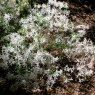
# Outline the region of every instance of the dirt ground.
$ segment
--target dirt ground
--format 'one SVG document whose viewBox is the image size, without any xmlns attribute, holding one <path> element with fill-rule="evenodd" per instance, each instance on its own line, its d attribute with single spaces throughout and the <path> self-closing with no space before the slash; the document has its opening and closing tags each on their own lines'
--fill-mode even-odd
<svg viewBox="0 0 95 95">
<path fill-rule="evenodd" d="M 86 4 L 81 2 L 82 3 L 78 2 L 71 2 L 75 0 L 66 0 L 64 1 L 68 2 L 70 11 L 70 17 L 73 22 L 77 24 L 84 24 L 82 23 L 87 24 L 91 27 L 94 27 L 95 29 L 95 4 L 92 6 L 91 4 L 89 5 Z M 94 3 L 93 1 L 92 3 Z"/>
</svg>

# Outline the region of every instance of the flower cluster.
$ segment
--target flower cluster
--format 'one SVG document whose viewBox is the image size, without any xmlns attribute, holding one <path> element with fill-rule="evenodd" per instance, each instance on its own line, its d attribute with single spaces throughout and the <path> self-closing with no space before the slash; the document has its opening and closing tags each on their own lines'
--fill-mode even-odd
<svg viewBox="0 0 95 95">
<path fill-rule="evenodd" d="M 37 40 L 37 32 L 38 33 L 42 32 L 44 32 L 42 31 L 47 29 L 46 33 L 47 32 L 51 32 L 49 31 L 53 32 L 51 31 L 55 32 L 64 31 L 62 32 L 66 31 L 70 30 L 69 31 L 73 29 L 73 25 L 71 21 L 68 19 L 69 13 L 68 6 L 67 8 L 67 3 L 65 2 L 59 2 L 58 0 L 58 2 L 55 0 L 49 0 L 47 4 L 45 4 L 39 5 L 39 4 L 34 6 L 34 8 L 30 10 L 30 14 L 27 18 L 23 19 L 23 17 L 20 22 L 22 25 L 29 33 L 28 35 L 31 36 L 29 35 L 33 36 L 33 34 L 35 35 L 34 36 Z M 36 33 L 36 34 L 35 34 L 33 33 Z"/>
<path fill-rule="evenodd" d="M 91 40 L 86 40 L 88 39 L 84 38 L 84 36 L 86 33 L 86 29 L 88 29 L 88 26 L 82 25 L 80 25 L 75 28 L 78 30 L 77 33 L 73 33 L 72 37 L 70 37 L 72 38 L 67 40 L 67 41 L 71 46 L 72 44 L 72 48 L 67 49 L 67 48 L 62 50 L 64 51 L 64 52 L 69 59 L 73 60 L 76 64 L 72 65 L 72 68 L 69 68 L 71 67 L 66 65 L 64 68 L 64 71 L 66 71 L 70 73 L 75 72 L 77 71 L 78 72 L 74 74 L 76 79 L 78 80 L 76 81 L 82 82 L 86 80 L 89 75 L 90 77 L 93 73 L 93 64 L 94 66 L 93 61 L 91 65 L 90 63 L 90 60 L 93 58 L 95 58 L 95 54 L 94 50 L 95 52 L 95 47 L 92 42 Z M 81 40 L 82 38 L 82 42 Z"/>
<path fill-rule="evenodd" d="M 59 76 L 65 77 L 63 79 L 63 83 L 66 82 L 73 81 L 82 82 L 86 80 L 87 78 L 93 74 L 93 64 L 90 62 L 91 58 L 95 58 L 95 47 L 90 40 L 84 39 L 83 38 L 86 32 L 86 31 L 89 27 L 84 25 L 80 25 L 76 26 L 69 20 L 69 10 L 68 5 L 66 2 L 62 2 L 55 0 L 48 0 L 48 2 L 49 3 L 40 5 L 41 4 L 35 4 L 33 8 L 28 10 L 31 13 L 26 17 L 22 18 L 22 17 L 18 19 L 21 26 L 17 31 L 9 32 L 9 34 L 3 37 L 4 39 L 7 43 L 2 45 L 2 51 L 1 49 L 0 59 L 1 63 L 0 64 L 0 68 L 7 69 L 8 69 L 7 77 L 6 77 L 9 81 L 11 78 L 15 78 L 17 80 L 16 84 L 12 85 L 11 88 L 23 85 L 25 86 L 30 85 L 35 88 L 36 87 L 38 88 L 44 86 L 48 86 L 46 85 L 53 86 L 56 82 Z M 61 56 L 64 57 L 65 54 L 68 59 L 70 59 L 77 64 L 66 64 L 62 67 L 60 67 L 60 63 L 57 62 L 64 62 L 62 64 L 66 62 L 62 61 Z M 5 14 L 4 17 L 4 21 L 7 23 L 14 17 L 10 14 Z M 24 8 L 28 6 L 27 3 L 20 5 Z M 21 15 L 18 8 L 16 15 L 18 16 Z M 83 41 L 80 41 L 82 37 Z M 14 23 L 15 27 L 17 26 Z"/>
<path fill-rule="evenodd" d="M 10 14 L 5 14 L 4 17 L 5 22 L 7 23 L 12 19 L 12 15 Z"/>
</svg>

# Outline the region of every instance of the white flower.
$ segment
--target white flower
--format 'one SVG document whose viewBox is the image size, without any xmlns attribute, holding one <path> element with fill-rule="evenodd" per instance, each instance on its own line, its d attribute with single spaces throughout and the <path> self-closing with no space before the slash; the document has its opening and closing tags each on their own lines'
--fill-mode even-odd
<svg viewBox="0 0 95 95">
<path fill-rule="evenodd" d="M 41 38 L 41 43 L 43 43 L 47 42 L 47 39 L 44 37 Z"/>
<path fill-rule="evenodd" d="M 89 70 L 85 73 L 87 76 L 91 76 L 93 74 L 93 70 Z"/>
<path fill-rule="evenodd" d="M 55 62 L 58 61 L 58 58 L 54 58 L 52 55 L 45 51 L 39 51 L 38 49 L 36 56 L 34 57 L 37 62 L 40 63 L 41 61 L 42 64 L 46 64 L 46 63 L 50 64 Z"/>
<path fill-rule="evenodd" d="M 13 47 L 9 47 L 7 48 L 9 52 L 14 52 L 15 49 Z"/>
<path fill-rule="evenodd" d="M 63 2 L 57 2 L 56 1 L 55 6 L 60 8 L 60 10 L 63 6 Z"/>
<path fill-rule="evenodd" d="M 45 8 L 48 7 L 44 4 L 42 4 L 42 8 Z"/>
<path fill-rule="evenodd" d="M 77 69 L 77 70 L 81 71 L 85 66 L 81 65 L 82 66 L 78 66 Z"/>
<path fill-rule="evenodd" d="M 53 5 L 56 3 L 56 0 L 48 0 L 48 4 Z"/>
<path fill-rule="evenodd" d="M 52 86 L 55 82 L 56 79 L 55 79 L 50 76 L 48 78 L 47 85 L 51 85 Z"/>
<path fill-rule="evenodd" d="M 26 36 L 29 37 L 34 37 L 38 35 L 37 30 L 36 29 L 32 29 L 30 33 L 29 31 Z"/>
<path fill-rule="evenodd" d="M 89 67 L 87 68 L 93 69 L 93 67 L 95 63 L 95 59 L 93 57 L 90 62 L 87 66 Z"/>
<path fill-rule="evenodd" d="M 89 29 L 89 26 L 87 25 L 88 26 L 84 25 L 79 25 L 75 27 L 77 28 L 75 29 L 81 29 L 86 30 L 84 29 Z"/>
<path fill-rule="evenodd" d="M 38 4 L 37 7 L 38 9 L 41 8 L 41 5 Z"/>
<path fill-rule="evenodd" d="M 22 36 L 21 36 L 17 33 L 12 33 L 9 35 L 11 43 L 13 44 L 20 45 L 18 44 L 22 43 L 23 39 L 24 40 Z"/>
<path fill-rule="evenodd" d="M 85 36 L 86 31 L 84 30 L 78 30 L 79 36 L 82 37 L 83 37 L 84 34 Z"/>
<path fill-rule="evenodd" d="M 11 19 L 12 18 L 11 14 L 7 13 L 9 14 L 5 14 L 4 17 L 5 22 L 8 23 Z"/>
<path fill-rule="evenodd" d="M 64 81 L 64 83 L 68 83 L 70 81 L 66 78 Z"/>
<path fill-rule="evenodd" d="M 52 75 L 56 77 L 57 77 L 62 74 L 63 71 L 60 69 L 61 70 L 56 70 L 56 72 Z"/>
<path fill-rule="evenodd" d="M 79 81 L 80 83 L 84 81 L 84 79 L 80 78 L 79 77 Z"/>
<path fill-rule="evenodd" d="M 37 37 L 34 37 L 35 44 L 36 43 L 38 43 L 39 42 Z"/>
<path fill-rule="evenodd" d="M 64 2 L 63 6 L 64 4 L 64 8 L 68 8 L 68 3 Z"/>
<path fill-rule="evenodd" d="M 61 27 L 62 23 L 60 22 L 55 22 L 54 25 L 56 27 Z"/>
</svg>

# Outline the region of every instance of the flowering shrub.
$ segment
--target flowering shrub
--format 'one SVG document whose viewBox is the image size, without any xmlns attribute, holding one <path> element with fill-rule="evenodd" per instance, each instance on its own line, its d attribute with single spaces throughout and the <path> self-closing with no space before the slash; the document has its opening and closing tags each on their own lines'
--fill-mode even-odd
<svg viewBox="0 0 95 95">
<path fill-rule="evenodd" d="M 72 45 L 72 48 L 67 49 L 63 49 L 64 53 L 65 51 L 66 56 L 78 64 L 74 65 L 71 66 L 73 67 L 71 67 L 67 65 L 64 67 L 64 70 L 70 73 L 71 71 L 71 73 L 74 72 L 78 72 L 74 74 L 76 78 L 76 81 L 82 82 L 88 79 L 87 78 L 87 77 L 92 75 L 93 73 L 94 60 L 90 65 L 90 60 L 94 58 L 95 58 L 95 51 L 94 53 L 95 49 L 95 45 L 94 47 L 93 44 L 90 40 L 88 40 L 85 38 L 83 38 L 86 33 L 86 29 L 90 28 L 89 27 L 82 25 L 80 25 L 75 28 L 78 29 L 78 33 L 76 34 L 77 33 L 73 33 L 72 37 L 69 41 L 68 39 L 68 43 Z M 80 40 L 83 39 L 83 41 Z M 70 79 L 73 80 L 73 79 L 74 78 Z"/>
<path fill-rule="evenodd" d="M 3 14 L 3 16 L 0 16 L 0 26 L 3 32 L 1 37 L 1 34 L 0 37 L 0 42 L 4 43 L 0 46 L 2 47 L 0 57 L 1 62 L 0 64 L 0 68 L 3 68 L 4 70 L 8 70 L 8 72 L 6 75 L 8 80 L 16 79 L 15 80 L 17 81 L 10 87 L 14 90 L 15 90 L 19 87 L 24 86 L 27 88 L 27 86 L 31 86 L 33 88 L 40 88 L 44 86 L 47 87 L 47 86 L 51 86 L 51 87 L 55 84 L 58 79 L 58 77 L 62 76 L 63 78 L 63 83 L 68 82 L 72 80 L 79 82 L 83 82 L 84 81 L 90 76 L 93 74 L 93 68 L 88 66 L 90 65 L 85 63 L 88 62 L 88 58 L 94 57 L 94 48 L 95 48 L 91 42 L 86 40 L 85 38 L 83 42 L 80 42 L 80 40 L 85 34 L 85 30 L 89 28 L 83 25 L 82 25 L 75 27 L 75 25 L 68 19 L 69 15 L 69 9 L 67 3 L 54 0 L 49 0 L 47 4 L 35 4 L 33 8 L 31 9 L 27 0 L 22 0 L 22 2 L 18 4 L 16 8 L 18 10 L 15 10 L 16 14 L 8 13 Z M 64 57 L 63 53 L 70 59 L 77 63 L 71 67 L 67 64 L 61 63 L 65 65 L 63 66 L 65 67 L 60 67 L 60 63 L 57 63 L 61 61 L 60 54 Z M 23 12 L 25 12 L 28 14 L 22 16 Z M 73 73 L 75 77 L 71 77 Z M 23 9 L 27 9 L 26 11 Z M 77 71 L 77 73 L 73 72 Z"/>
<path fill-rule="evenodd" d="M 20 82 L 23 80 L 25 84 L 23 85 L 25 85 L 28 83 L 33 82 L 31 86 L 37 87 L 45 85 L 53 85 L 55 82 L 58 76 L 62 74 L 62 70 L 60 70 L 58 69 L 58 65 L 55 63 L 58 61 L 58 57 L 54 57 L 54 56 L 50 54 L 50 51 L 46 51 L 45 46 L 43 46 L 51 40 L 50 38 L 51 36 L 54 44 L 56 38 L 56 43 L 58 40 L 58 42 L 62 41 L 62 39 L 61 35 L 57 34 L 56 35 L 61 37 L 61 39 L 56 37 L 55 36 L 55 32 L 53 37 L 52 33 L 57 31 L 52 28 L 54 28 L 55 29 L 55 26 L 57 30 L 58 27 L 60 28 L 61 27 L 63 22 L 60 23 L 60 26 L 57 26 L 54 25 L 54 27 L 51 25 L 57 22 L 58 24 L 57 16 L 58 15 L 57 13 L 54 18 L 54 14 L 56 14 L 51 12 L 56 11 L 57 11 L 57 6 L 56 8 L 54 5 L 52 9 L 51 10 L 52 5 L 49 5 L 50 2 L 46 5 L 43 4 L 42 6 L 38 5 L 35 5 L 33 9 L 30 10 L 30 14 L 29 16 L 25 18 L 20 18 L 22 19 L 18 22 L 21 24 L 21 28 L 15 32 L 11 32 L 5 35 L 4 33 L 4 37 L 1 39 L 8 42 L 2 46 L 2 49 L 0 57 L 2 60 L 0 67 L 1 67 L 6 70 L 7 69 L 10 71 L 7 73 L 7 77 L 9 81 L 11 79 L 10 77 L 17 79 L 17 82 L 13 85 L 15 86 L 15 84 L 17 85 L 16 87 L 20 86 L 18 82 L 22 83 Z M 9 14 L 4 14 L 4 16 L 3 20 L 5 21 L 4 23 L 9 25 L 10 28 L 10 20 L 14 18 L 13 15 L 8 13 Z M 67 31 L 63 25 L 64 32 L 65 31 Z M 59 16 L 61 15 L 62 18 L 62 15 L 60 13 L 59 15 Z M 62 11 L 59 7 L 58 8 L 61 11 Z M 31 76 L 29 77 L 24 77 L 26 76 Z M 43 12 L 46 10 L 46 13 Z M 65 15 L 64 13 L 64 17 L 66 17 Z M 59 20 L 60 18 L 60 17 L 58 17 Z M 57 32 L 58 34 L 59 29 Z M 12 84 L 11 88 L 13 86 Z M 41 10 L 40 8 L 41 6 Z M 39 79 L 39 83 L 38 81 Z M 56 9 L 53 9 L 54 8 Z M 64 22 L 65 24 L 65 21 Z M 68 24 L 68 21 L 67 22 Z"/>
</svg>

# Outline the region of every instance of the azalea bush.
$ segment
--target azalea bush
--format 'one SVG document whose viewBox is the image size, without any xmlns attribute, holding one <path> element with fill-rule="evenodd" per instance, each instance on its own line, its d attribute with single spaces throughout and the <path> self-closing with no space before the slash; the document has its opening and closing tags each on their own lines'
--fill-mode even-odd
<svg viewBox="0 0 95 95">
<path fill-rule="evenodd" d="M 54 0 L 50 0 L 45 4 L 41 4 L 35 3 L 32 8 L 28 0 L 22 0 L 20 1 L 16 0 L 19 2 L 13 2 L 11 3 L 15 5 L 15 8 L 11 7 L 10 6 L 8 2 L 7 1 L 8 6 L 5 6 L 6 2 L 1 4 L 3 6 L 0 6 L 3 14 L 0 14 L 0 40 L 1 46 L 0 44 L 1 49 L 0 54 L 0 62 L 1 60 L 0 66 L 3 70 L 8 71 L 6 74 L 5 78 L 10 81 L 11 80 L 15 80 L 15 82 L 9 87 L 13 90 L 17 90 L 19 87 L 32 88 L 37 88 L 41 89 L 49 87 L 47 86 L 53 87 L 60 78 L 62 77 L 61 81 L 63 84 L 72 81 L 82 82 L 86 80 L 87 80 L 87 78 L 93 74 L 93 66 L 89 66 L 89 62 L 86 64 L 88 56 L 87 58 L 82 60 L 82 58 L 78 56 L 83 54 L 87 57 L 89 54 L 89 59 L 91 59 L 90 57 L 94 57 L 94 53 L 90 52 L 90 48 L 89 48 L 91 45 L 94 51 L 94 47 L 91 42 L 86 40 L 85 39 L 82 43 L 80 40 L 85 35 L 85 31 L 90 27 L 83 25 L 77 26 L 72 23 L 69 19 L 69 14 L 70 12 L 67 3 Z M 67 64 L 68 62 L 65 64 L 64 56 L 76 63 L 77 64 Z M 90 46 L 84 47 L 86 46 L 90 42 Z M 10 9 L 6 11 L 7 8 L 11 8 Z M 72 76 L 73 73 L 75 77 Z M 77 73 L 73 72 L 77 71 Z M 63 66 L 60 65 L 63 64 Z"/>
</svg>

